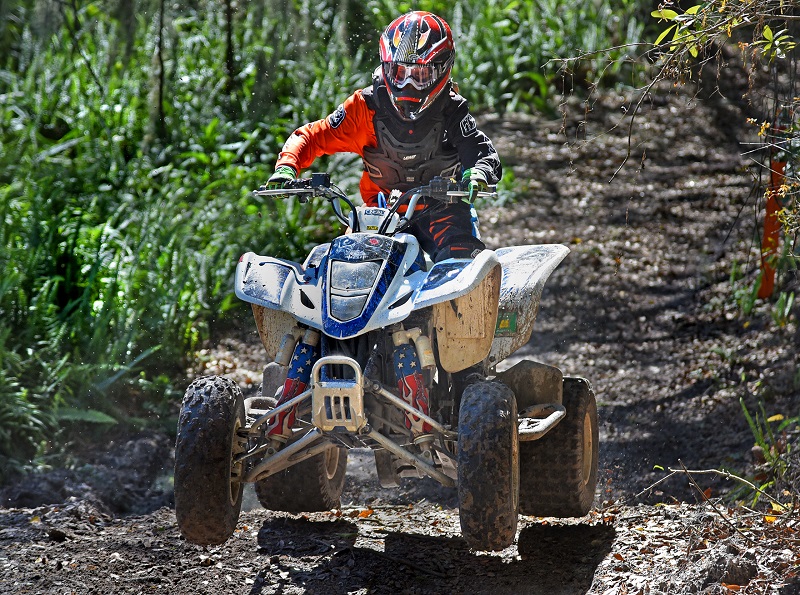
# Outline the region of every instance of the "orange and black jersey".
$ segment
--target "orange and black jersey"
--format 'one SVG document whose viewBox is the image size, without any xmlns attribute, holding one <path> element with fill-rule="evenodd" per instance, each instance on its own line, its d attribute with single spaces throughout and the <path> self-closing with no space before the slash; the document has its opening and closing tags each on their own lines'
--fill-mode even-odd
<svg viewBox="0 0 800 595">
<path fill-rule="evenodd" d="M 402 191 L 427 183 L 436 175 L 459 178 L 466 168 L 481 169 L 490 184 L 496 183 L 502 175 L 500 160 L 489 138 L 479 130 L 464 98 L 451 89 L 449 93 L 442 93 L 416 121 L 406 121 L 400 118 L 391 103 L 385 86 L 377 79 L 372 86 L 355 92 L 328 117 L 299 127 L 287 140 L 279 156 L 277 166 L 290 166 L 298 172 L 309 167 L 317 157 L 342 152 L 355 153 L 362 157 L 364 168 L 360 184 L 361 197 L 367 205 L 375 205 L 379 191 L 387 195 L 394 189 Z"/>
</svg>

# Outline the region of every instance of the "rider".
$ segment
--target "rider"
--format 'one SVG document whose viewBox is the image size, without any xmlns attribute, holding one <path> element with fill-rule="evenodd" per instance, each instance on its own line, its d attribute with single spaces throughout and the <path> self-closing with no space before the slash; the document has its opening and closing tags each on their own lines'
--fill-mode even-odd
<svg viewBox="0 0 800 595">
<path fill-rule="evenodd" d="M 288 139 L 279 155 L 274 173 L 267 182 L 267 188 L 276 189 L 295 179 L 299 171 L 309 167 L 318 156 L 350 151 L 362 157 L 364 168 L 360 184 L 361 197 L 367 205 L 376 206 L 381 191 L 387 197 L 394 188 L 402 192 L 428 183 L 435 176 L 460 179 L 468 186 L 470 203 L 490 184 L 496 184 L 502 175 L 500 160 L 489 138 L 479 130 L 464 98 L 459 95 L 450 75 L 455 55 L 451 30 L 444 20 L 430 12 L 413 11 L 394 19 L 380 37 L 381 66 L 374 72 L 372 86 L 354 92 L 329 117 L 301 126 Z M 420 213 L 410 231 L 435 262 L 448 258 L 468 258 L 485 248 L 472 222 L 472 211 L 469 204 L 457 201 L 432 214 Z"/>
<path fill-rule="evenodd" d="M 435 262 L 450 258 L 472 258 L 485 247 L 473 222 L 472 201 L 491 184 L 496 184 L 502 175 L 500 160 L 489 138 L 479 130 L 464 98 L 459 95 L 450 75 L 454 59 L 454 45 L 451 30 L 444 20 L 430 12 L 413 11 L 394 19 L 380 37 L 381 66 L 374 72 L 371 86 L 356 91 L 327 118 L 301 126 L 288 139 L 280 152 L 275 171 L 266 184 L 268 189 L 279 189 L 295 179 L 300 170 L 308 168 L 318 156 L 350 151 L 362 157 L 364 169 L 360 183 L 361 198 L 369 206 L 379 205 L 379 193 L 389 197 L 392 190 L 406 191 L 428 183 L 436 176 L 461 179 L 469 191 L 469 203 L 458 201 L 432 211 L 423 200 L 417 207 L 420 211 L 409 230 Z M 279 403 L 284 403 L 303 392 L 309 383 L 309 368 L 318 356 L 318 333 L 310 329 L 297 345 Z M 428 413 L 428 396 L 419 372 L 413 368 L 397 373 L 398 386 L 405 399 L 424 413 Z M 268 435 L 282 443 L 289 437 L 296 413 L 295 406 L 276 416 L 268 427 Z M 408 413 L 406 424 L 416 441 L 430 440 L 430 426 Z M 406 357 L 415 357 L 407 344 L 395 348 L 395 357 L 400 368 Z"/>
</svg>

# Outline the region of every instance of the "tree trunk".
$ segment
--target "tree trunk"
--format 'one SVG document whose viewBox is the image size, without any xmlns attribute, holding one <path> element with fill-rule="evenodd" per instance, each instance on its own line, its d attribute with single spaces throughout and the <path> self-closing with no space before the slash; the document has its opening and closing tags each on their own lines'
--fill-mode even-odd
<svg viewBox="0 0 800 595">
<path fill-rule="evenodd" d="M 31 29 L 35 42 L 40 45 L 46 44 L 48 40 L 61 26 L 60 12 L 58 4 L 55 0 L 36 0 L 31 23 Z"/>
<path fill-rule="evenodd" d="M 163 55 L 164 47 L 164 39 L 165 0 L 159 0 L 158 10 L 157 41 L 155 50 L 152 59 L 150 78 L 149 109 L 149 119 L 147 132 L 143 141 L 145 151 L 151 148 L 157 143 L 166 139 L 166 130 L 164 110 L 164 59 Z"/>
<path fill-rule="evenodd" d="M 233 13 L 232 0 L 225 0 L 225 24 L 226 46 L 225 55 L 226 77 L 226 93 L 230 98 L 234 89 L 234 83 L 236 74 L 234 53 L 233 30 Z"/>
<path fill-rule="evenodd" d="M 117 0 L 113 15 L 118 22 L 118 33 L 123 44 L 124 49 L 122 61 L 127 66 L 133 53 L 137 30 L 137 20 L 136 15 L 138 7 L 138 0 Z"/>
</svg>

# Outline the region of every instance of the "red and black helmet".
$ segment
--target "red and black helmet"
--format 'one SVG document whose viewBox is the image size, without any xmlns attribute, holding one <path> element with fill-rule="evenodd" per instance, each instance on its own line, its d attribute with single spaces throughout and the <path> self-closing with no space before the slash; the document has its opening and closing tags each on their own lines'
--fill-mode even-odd
<svg viewBox="0 0 800 595">
<path fill-rule="evenodd" d="M 403 119 L 414 120 L 432 103 L 447 86 L 454 59 L 454 44 L 450 28 L 444 20 L 430 12 L 412 11 L 395 19 L 385 30 L 380 39 L 380 54 L 383 78 L 394 106 Z"/>
</svg>

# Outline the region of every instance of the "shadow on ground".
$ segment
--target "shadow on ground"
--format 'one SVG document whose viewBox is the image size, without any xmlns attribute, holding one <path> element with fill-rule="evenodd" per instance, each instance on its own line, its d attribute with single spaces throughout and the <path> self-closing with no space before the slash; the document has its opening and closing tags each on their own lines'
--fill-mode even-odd
<svg viewBox="0 0 800 595">
<path fill-rule="evenodd" d="M 317 522 L 302 518 L 283 518 L 264 521 L 257 539 L 263 562 L 251 590 L 250 595 L 273 593 L 300 588 L 309 593 L 353 593 L 362 589 L 368 593 L 438 593 L 513 594 L 536 593 L 582 595 L 590 589 L 596 568 L 610 551 L 616 534 L 613 527 L 600 525 L 559 525 L 539 524 L 523 527 L 518 536 L 515 555 L 496 555 L 472 552 L 461 537 L 445 537 L 387 530 L 366 535 L 354 521 L 345 520 Z M 298 558 L 309 564 L 297 565 Z"/>
</svg>

